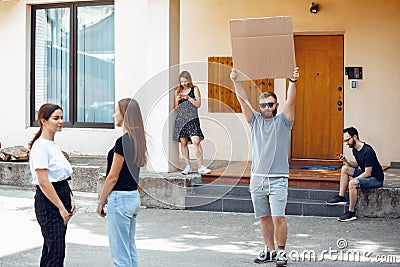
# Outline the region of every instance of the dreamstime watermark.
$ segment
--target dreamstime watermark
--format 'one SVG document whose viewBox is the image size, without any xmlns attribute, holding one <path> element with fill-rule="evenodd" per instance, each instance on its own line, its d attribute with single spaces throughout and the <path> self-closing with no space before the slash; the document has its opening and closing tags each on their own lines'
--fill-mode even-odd
<svg viewBox="0 0 400 267">
<path fill-rule="evenodd" d="M 400 255 L 381 255 L 375 254 L 370 251 L 362 251 L 354 249 L 348 249 L 348 244 L 347 239 L 339 238 L 336 243 L 336 247 L 330 247 L 319 252 L 312 250 L 306 250 L 300 251 L 296 250 L 292 250 L 288 252 L 288 258 L 292 261 L 312 261 L 317 262 L 327 260 L 345 262 L 365 262 L 388 263 L 400 263 Z"/>
</svg>

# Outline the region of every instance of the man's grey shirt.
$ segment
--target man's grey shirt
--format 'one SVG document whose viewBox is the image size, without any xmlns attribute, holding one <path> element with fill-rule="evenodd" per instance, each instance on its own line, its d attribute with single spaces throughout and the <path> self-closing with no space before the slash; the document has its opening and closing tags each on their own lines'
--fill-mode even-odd
<svg viewBox="0 0 400 267">
<path fill-rule="evenodd" d="M 261 184 L 264 177 L 289 177 L 288 151 L 291 134 L 291 130 L 293 125 L 293 121 L 288 121 L 282 112 L 272 119 L 267 120 L 258 112 L 254 111 L 250 122 L 249 123 L 251 130 L 252 152 L 251 183 L 250 188 L 258 187 Z"/>
</svg>

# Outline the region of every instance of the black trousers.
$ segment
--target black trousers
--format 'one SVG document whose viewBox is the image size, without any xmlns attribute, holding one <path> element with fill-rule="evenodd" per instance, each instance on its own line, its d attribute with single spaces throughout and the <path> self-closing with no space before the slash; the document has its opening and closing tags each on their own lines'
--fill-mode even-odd
<svg viewBox="0 0 400 267">
<path fill-rule="evenodd" d="M 61 216 L 57 207 L 46 197 L 37 185 L 34 206 L 37 220 L 41 228 L 41 230 L 44 241 L 40 263 L 40 267 L 62 267 L 64 262 L 66 245 L 65 242 L 65 238 L 67 227 L 63 222 L 63 218 Z M 60 182 L 52 183 L 59 197 L 63 203 L 65 208 L 70 212 L 71 210 L 71 190 L 66 179 Z"/>
</svg>

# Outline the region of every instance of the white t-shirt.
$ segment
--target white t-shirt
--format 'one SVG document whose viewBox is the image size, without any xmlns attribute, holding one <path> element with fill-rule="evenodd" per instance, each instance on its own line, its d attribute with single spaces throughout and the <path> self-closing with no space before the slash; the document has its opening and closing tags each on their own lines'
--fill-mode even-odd
<svg viewBox="0 0 400 267">
<path fill-rule="evenodd" d="M 61 150 L 55 141 L 51 141 L 43 138 L 38 138 L 34 143 L 31 149 L 30 153 L 29 162 L 30 168 L 32 175 L 32 184 L 38 185 L 38 179 L 35 170 L 40 169 L 48 169 L 48 177 L 50 182 L 56 182 L 64 180 L 72 175 L 72 167 L 68 160 L 66 159 Z"/>
</svg>

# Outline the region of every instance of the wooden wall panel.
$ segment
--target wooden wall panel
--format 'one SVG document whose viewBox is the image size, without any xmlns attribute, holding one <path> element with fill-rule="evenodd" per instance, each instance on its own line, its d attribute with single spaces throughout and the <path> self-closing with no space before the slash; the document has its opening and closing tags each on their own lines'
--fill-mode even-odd
<svg viewBox="0 0 400 267">
<path fill-rule="evenodd" d="M 215 112 L 227 113 L 231 112 L 240 113 L 241 111 L 240 105 L 235 95 L 233 83 L 230 79 L 229 75 L 233 66 L 232 57 L 208 57 L 208 112 Z M 244 89 L 250 102 L 255 110 L 258 110 L 258 98 L 261 93 L 267 91 L 274 92 L 274 79 L 261 79 L 259 80 L 241 82 Z"/>
</svg>

